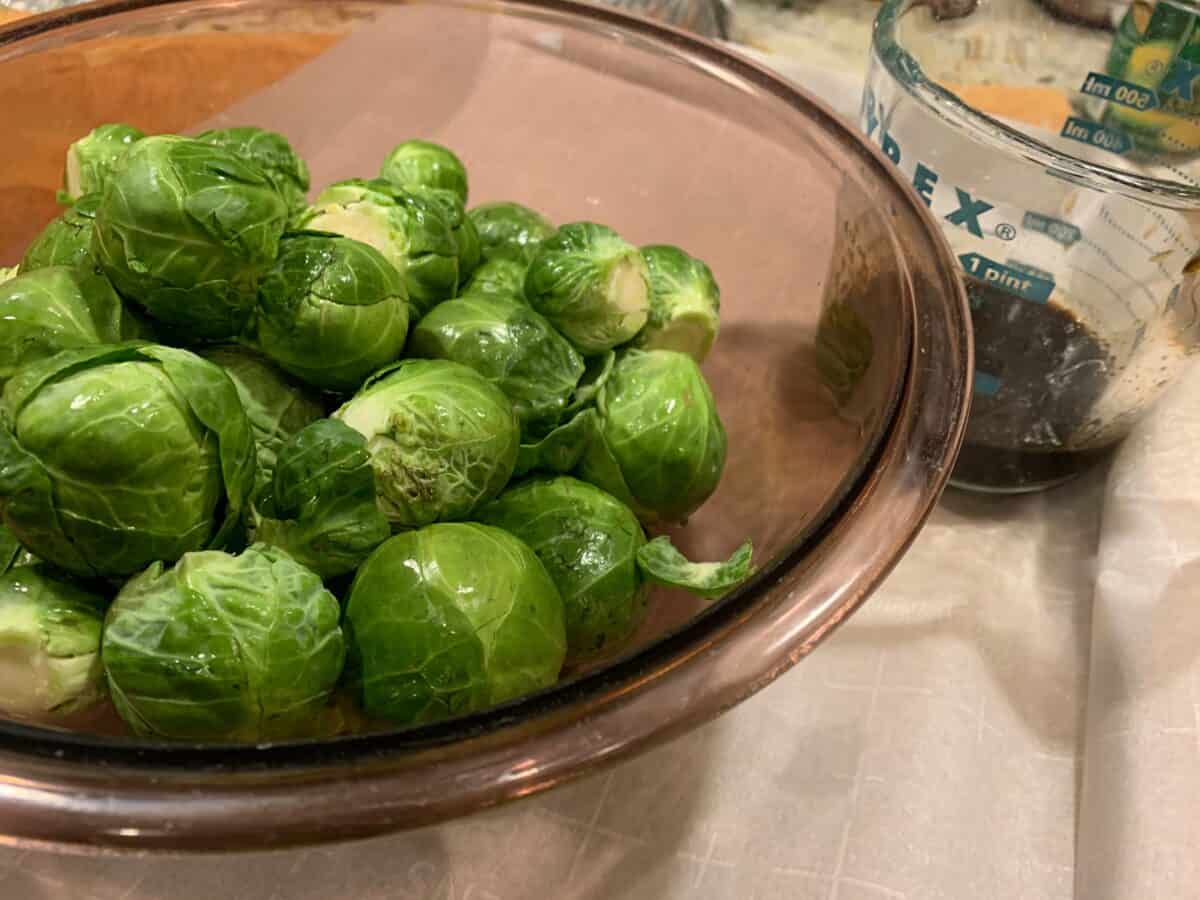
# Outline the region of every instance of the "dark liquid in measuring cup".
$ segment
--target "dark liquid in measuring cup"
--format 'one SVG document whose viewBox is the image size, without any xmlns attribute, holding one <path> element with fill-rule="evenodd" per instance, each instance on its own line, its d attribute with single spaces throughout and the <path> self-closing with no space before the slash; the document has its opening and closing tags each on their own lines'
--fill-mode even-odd
<svg viewBox="0 0 1200 900">
<path fill-rule="evenodd" d="M 1111 376 L 1111 358 L 1102 341 L 1069 311 L 1052 302 L 1040 303 L 1018 297 L 970 277 L 966 278 L 975 338 L 976 385 L 965 442 L 954 471 L 954 480 L 980 488 L 1007 491 L 1026 490 L 1063 481 L 1088 468 L 1107 453 L 1108 449 L 1072 449 L 1072 436 L 1090 420 L 1092 408 Z"/>
</svg>

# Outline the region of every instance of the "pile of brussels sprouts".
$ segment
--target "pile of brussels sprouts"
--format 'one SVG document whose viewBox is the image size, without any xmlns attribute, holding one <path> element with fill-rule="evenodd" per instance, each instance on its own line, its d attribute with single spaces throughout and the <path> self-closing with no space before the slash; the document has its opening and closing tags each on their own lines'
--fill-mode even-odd
<svg viewBox="0 0 1200 900">
<path fill-rule="evenodd" d="M 706 264 L 671 246 L 633 247 L 607 226 L 583 222 L 557 226 L 516 202 L 467 207 L 468 172 L 450 149 L 416 139 L 399 144 L 383 161 L 379 177 L 330 184 L 308 203 L 309 169 L 282 135 L 252 127 L 153 137 L 116 123 L 98 128 L 68 148 L 61 201 L 66 209 L 32 243 L 17 267 L 0 271 L 0 713 L 43 720 L 82 710 L 109 696 L 122 719 L 140 736 L 198 741 L 256 741 L 327 735 L 363 722 L 425 723 L 486 708 L 554 684 L 565 667 L 598 659 L 621 648 L 644 620 L 652 582 L 719 597 L 751 574 L 749 542 L 723 562 L 691 563 L 664 537 L 649 539 L 645 527 L 682 522 L 712 494 L 725 466 L 726 436 L 700 366 L 718 332 L 719 291 Z"/>
</svg>

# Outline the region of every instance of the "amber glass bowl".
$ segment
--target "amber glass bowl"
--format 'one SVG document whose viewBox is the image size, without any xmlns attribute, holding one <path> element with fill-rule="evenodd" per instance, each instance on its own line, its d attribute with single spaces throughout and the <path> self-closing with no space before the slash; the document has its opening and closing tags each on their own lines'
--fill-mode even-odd
<svg viewBox="0 0 1200 900">
<path fill-rule="evenodd" d="M 569 2 L 328 2 L 324 0 L 114 0 L 25 20 L 0 30 L 0 263 L 10 264 L 53 215 L 65 146 L 100 122 L 123 120 L 150 132 L 189 132 L 215 124 L 258 124 L 285 132 L 312 166 L 314 185 L 374 172 L 387 149 L 405 137 L 424 137 L 454 146 L 471 170 L 471 202 L 517 199 L 560 221 L 605 221 L 635 243 L 674 242 L 710 263 L 722 288 L 722 333 L 705 367 L 729 435 L 728 467 L 718 492 L 675 537 L 695 557 L 717 558 L 752 537 L 760 570 L 751 582 L 713 605 L 663 590 L 645 627 L 620 657 L 592 670 L 569 673 L 556 687 L 491 711 L 416 729 L 380 729 L 328 740 L 252 746 L 168 745 L 135 740 L 104 716 L 55 728 L 0 721 L 0 839 L 75 848 L 241 849 L 332 840 L 427 824 L 553 786 L 690 729 L 742 700 L 799 661 L 867 598 L 911 542 L 944 486 L 960 442 L 971 370 L 968 316 L 954 261 L 918 198 L 898 182 L 883 158 L 821 103 L 713 43 L 607 8 Z"/>
</svg>

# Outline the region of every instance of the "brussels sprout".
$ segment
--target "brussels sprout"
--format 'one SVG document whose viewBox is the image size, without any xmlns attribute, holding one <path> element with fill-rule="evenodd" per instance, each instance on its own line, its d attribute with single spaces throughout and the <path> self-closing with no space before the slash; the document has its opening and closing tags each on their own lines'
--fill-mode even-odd
<svg viewBox="0 0 1200 900">
<path fill-rule="evenodd" d="M 461 204 L 465 204 L 468 196 L 468 179 L 466 169 L 461 161 L 451 150 L 438 144 L 421 140 L 409 140 L 399 144 L 390 151 L 381 166 L 381 177 L 398 187 L 407 190 L 418 188 L 433 188 L 447 191 L 453 194 Z"/>
<path fill-rule="evenodd" d="M 563 601 L 568 661 L 579 661 L 621 645 L 645 619 L 649 589 L 638 571 L 636 553 L 646 540 L 641 527 L 631 510 L 617 499 L 591 485 L 566 476 L 547 479 L 535 479 L 513 486 L 479 512 L 479 520 L 514 534 L 534 551 L 557 587 Z"/>
<path fill-rule="evenodd" d="M 525 275 L 528 267 L 525 263 L 513 259 L 495 258 L 480 265 L 460 292 L 460 296 L 498 296 L 525 303 L 524 290 Z"/>
<path fill-rule="evenodd" d="M 469 366 L 500 388 L 511 401 L 524 434 L 533 433 L 553 426 L 561 417 L 584 370 L 583 359 L 565 338 L 543 317 L 522 302 L 497 296 L 469 296 L 445 302 L 436 307 L 418 323 L 409 342 L 409 355 L 450 360 Z"/>
<path fill-rule="evenodd" d="M 255 540 L 280 548 L 325 579 L 353 571 L 375 547 L 390 536 L 390 526 L 377 505 L 374 476 L 365 437 L 337 420 L 320 419 L 297 433 L 280 450 L 271 488 L 261 510 L 263 517 L 256 522 Z"/>
<path fill-rule="evenodd" d="M 0 433 L 0 486 L 4 523 L 32 553 L 66 570 L 86 576 L 121 576 L 138 572 L 154 560 L 173 561 L 188 551 L 221 544 L 237 525 L 255 477 L 255 452 L 251 430 L 234 386 L 220 368 L 184 350 L 147 344 L 125 344 L 66 351 L 23 367 L 4 387 Z"/>
<path fill-rule="evenodd" d="M 483 260 L 511 259 L 527 266 L 536 253 L 541 242 L 553 236 L 556 230 L 552 224 L 534 210 L 513 202 L 496 202 L 478 206 L 469 211 L 468 216 L 474 223 L 479 235 Z"/>
<path fill-rule="evenodd" d="M 481 251 L 478 233 L 473 223 L 467 216 L 463 205 L 456 195 L 450 191 L 427 188 L 412 188 L 410 193 L 425 199 L 439 208 L 451 230 L 457 250 L 458 258 L 458 284 L 463 284 L 472 274 L 481 262 Z"/>
<path fill-rule="evenodd" d="M 52 266 L 33 270 L 0 284 L 0 384 L 8 380 L 23 365 L 48 357 L 62 350 L 117 342 L 141 336 L 143 327 L 128 312 L 104 276 L 81 269 Z"/>
<path fill-rule="evenodd" d="M 367 714 L 405 724 L 424 723 L 477 711 L 555 683 L 566 652 L 562 600 L 541 563 L 527 546 L 507 532 L 479 524 L 456 523 L 434 525 L 393 537 L 380 546 L 360 568 L 350 591 L 345 618 L 349 651 L 348 670 Z"/>
<path fill-rule="evenodd" d="M 278 549 L 254 545 L 237 557 L 217 550 L 188 553 L 171 569 L 157 562 L 125 584 L 110 609 L 105 622 L 102 652 L 109 688 L 118 713 L 137 734 L 170 739 L 252 741 L 300 736 L 312 732 L 341 672 L 346 654 L 337 599 L 324 588 L 319 578 Z"/>
<path fill-rule="evenodd" d="M 333 416 L 366 437 L 372 459 L 380 508 L 394 526 L 415 527 L 433 522 L 468 518 L 476 507 L 498 495 L 511 477 L 519 445 L 519 425 L 508 398 L 497 388 L 468 366 L 446 360 L 406 360 L 378 372 Z"/>
<path fill-rule="evenodd" d="M 196 140 L 225 149 L 242 160 L 251 162 L 263 170 L 287 205 L 290 216 L 295 218 L 307 210 L 306 194 L 310 186 L 309 168 L 283 135 L 253 126 L 242 126 L 204 131 L 196 136 Z"/>
<path fill-rule="evenodd" d="M 530 304 L 545 316 L 585 354 L 599 353 L 624 343 L 634 337 L 646 322 L 649 308 L 646 264 L 639 252 L 607 227 L 590 223 L 575 223 L 561 227 L 554 236 L 543 241 L 526 274 L 525 295 Z"/>
<path fill-rule="evenodd" d="M 44 568 L 24 566 L 0 575 L 0 711 L 17 717 L 39 719 L 79 711 L 103 697 L 104 678 L 100 655 L 101 637 L 105 600 L 47 572 Z"/>
<path fill-rule="evenodd" d="M 293 382 L 263 358 L 247 350 L 234 346 L 223 345 L 202 350 L 199 355 L 221 367 L 233 382 L 253 433 L 256 448 L 257 474 L 255 496 L 271 481 L 280 449 L 286 441 L 310 423 L 323 417 L 324 410 L 320 400 L 305 388 Z"/>
<path fill-rule="evenodd" d="M 665 349 L 686 353 L 699 363 L 704 361 L 717 337 L 719 329 L 719 289 L 707 264 L 668 244 L 642 247 L 642 255 L 647 265 L 650 290 L 650 305 L 648 321 L 633 341 L 634 346 L 644 349 Z"/>
<path fill-rule="evenodd" d="M 20 272 L 26 272 L 50 266 L 60 266 L 93 268 L 95 264 L 91 248 L 96 211 L 100 202 L 100 194 L 86 194 L 49 224 L 28 247 L 20 265 Z"/>
<path fill-rule="evenodd" d="M 287 206 L 260 168 L 219 147 L 175 136 L 159 136 L 142 139 L 132 147 L 106 185 L 96 216 L 92 252 L 119 292 L 139 303 L 151 316 L 179 329 L 194 340 L 221 340 L 237 335 L 248 318 L 259 271 L 275 258 L 287 215 Z"/>
<path fill-rule="evenodd" d="M 717 486 L 725 463 L 726 435 L 709 388 L 696 362 L 686 354 L 665 350 L 645 351 L 630 350 L 620 356 L 612 374 L 595 399 L 600 417 L 600 439 L 590 441 L 579 468 L 580 477 L 607 490 L 632 507 L 644 521 L 682 521 L 707 500 Z"/>
<path fill-rule="evenodd" d="M 747 542 L 726 562 L 694 563 L 686 559 L 664 536 L 648 543 L 641 526 L 630 508 L 601 489 L 571 477 L 535 478 L 514 486 L 479 511 L 479 520 L 513 533 L 537 554 L 563 599 L 569 662 L 579 662 L 619 648 L 636 630 L 645 617 L 650 580 L 711 597 L 725 593 L 751 574 L 751 544 Z"/>
<path fill-rule="evenodd" d="M 369 374 L 400 357 L 406 340 L 409 313 L 404 282 L 394 266 L 369 244 L 331 234 L 298 233 L 286 236 L 280 243 L 279 257 L 260 282 L 252 330 L 255 345 L 277 365 L 306 382 L 332 391 L 349 392 L 357 388 Z"/>
<path fill-rule="evenodd" d="M 87 135 L 71 144 L 67 151 L 64 178 L 64 188 L 60 199 L 75 200 L 87 194 L 101 191 L 120 160 L 131 146 L 145 138 L 145 134 L 137 128 L 119 123 L 99 125 Z"/>
<path fill-rule="evenodd" d="M 340 234 L 366 243 L 378 250 L 404 277 L 414 318 L 418 318 L 439 302 L 455 295 L 458 282 L 458 247 L 442 204 L 427 197 L 401 190 L 380 179 L 369 181 L 352 179 L 329 186 L 319 194 L 304 224 L 306 228 Z"/>
</svg>

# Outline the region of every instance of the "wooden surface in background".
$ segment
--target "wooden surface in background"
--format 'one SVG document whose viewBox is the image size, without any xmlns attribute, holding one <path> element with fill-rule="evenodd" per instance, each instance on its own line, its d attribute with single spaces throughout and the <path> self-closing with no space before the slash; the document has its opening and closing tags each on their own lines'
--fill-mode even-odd
<svg viewBox="0 0 1200 900">
<path fill-rule="evenodd" d="M 102 38 L 0 64 L 0 131 L 7 136 L 0 144 L 0 265 L 15 263 L 31 238 L 59 211 L 53 195 L 61 183 L 64 152 L 69 143 L 95 126 L 108 121 L 124 121 L 150 132 L 181 132 L 213 116 L 231 104 L 271 84 L 320 53 L 344 36 L 336 33 L 284 32 L 193 32 L 157 36 Z M 0 13 L 11 19 L 17 16 L 5 10 Z"/>
</svg>

